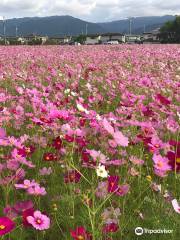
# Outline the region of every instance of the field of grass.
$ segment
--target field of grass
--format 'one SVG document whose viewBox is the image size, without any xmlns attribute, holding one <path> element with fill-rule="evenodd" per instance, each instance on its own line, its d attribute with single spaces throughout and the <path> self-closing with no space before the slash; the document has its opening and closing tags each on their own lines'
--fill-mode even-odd
<svg viewBox="0 0 180 240">
<path fill-rule="evenodd" d="M 120 45 L 118 46 L 84 46 L 0 47 L 0 205 L 0 235 L 3 240 L 132 240 L 140 239 L 165 240 L 178 240 L 180 233 L 180 192 L 179 188 L 180 180 L 180 142 L 179 138 L 180 108 L 180 47 L 176 45 L 150 45 L 142 46 Z M 173 230 L 169 233 L 146 233 L 139 235 L 135 234 L 136 227 L 153 230 Z"/>
</svg>

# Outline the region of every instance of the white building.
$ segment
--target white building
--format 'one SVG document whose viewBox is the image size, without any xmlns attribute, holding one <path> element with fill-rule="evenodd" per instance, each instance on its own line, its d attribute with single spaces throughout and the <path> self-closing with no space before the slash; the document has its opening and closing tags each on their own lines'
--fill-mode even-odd
<svg viewBox="0 0 180 240">
<path fill-rule="evenodd" d="M 126 35 L 125 39 L 126 37 L 126 43 L 138 43 L 142 42 L 142 36 L 140 35 Z"/>
<path fill-rule="evenodd" d="M 157 42 L 158 40 L 158 35 L 160 31 L 159 30 L 161 29 L 158 28 L 150 32 L 147 32 L 143 33 L 143 40 L 146 42 Z"/>
<path fill-rule="evenodd" d="M 126 40 L 125 35 L 124 35 L 120 33 L 104 33 L 106 34 L 102 34 L 100 39 L 101 43 L 104 43 L 102 44 L 109 42 L 118 41 L 120 43 L 125 43 Z"/>
<path fill-rule="evenodd" d="M 97 34 L 91 34 L 93 35 L 88 35 L 86 38 L 85 44 L 88 45 L 92 45 L 99 44 L 101 39 L 101 36 Z"/>
<path fill-rule="evenodd" d="M 87 45 L 104 44 L 122 43 L 125 43 L 126 38 L 124 37 L 126 36 L 120 33 L 105 33 L 103 34 L 92 34 L 87 36 L 86 39 L 85 44 Z"/>
</svg>

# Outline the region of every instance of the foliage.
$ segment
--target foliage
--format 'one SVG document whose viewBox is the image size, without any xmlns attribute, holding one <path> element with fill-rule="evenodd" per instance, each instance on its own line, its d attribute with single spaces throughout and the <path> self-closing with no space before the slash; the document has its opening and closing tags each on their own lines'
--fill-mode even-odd
<svg viewBox="0 0 180 240">
<path fill-rule="evenodd" d="M 180 16 L 176 16 L 176 19 L 173 21 L 169 21 L 166 23 L 165 24 L 160 30 L 160 34 L 159 36 L 162 43 L 180 43 Z"/>
<path fill-rule="evenodd" d="M 86 40 L 86 35 L 80 35 L 74 38 L 74 42 L 81 43 L 79 44 L 84 44 Z"/>
</svg>

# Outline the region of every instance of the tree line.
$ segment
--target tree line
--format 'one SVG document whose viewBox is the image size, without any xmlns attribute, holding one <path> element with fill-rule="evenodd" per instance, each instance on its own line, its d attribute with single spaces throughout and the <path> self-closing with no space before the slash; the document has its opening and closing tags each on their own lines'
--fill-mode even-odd
<svg viewBox="0 0 180 240">
<path fill-rule="evenodd" d="M 163 43 L 180 43 L 180 16 L 176 16 L 175 20 L 173 21 L 169 21 L 164 24 L 161 28 L 160 31 L 159 38 L 162 44 Z"/>
</svg>

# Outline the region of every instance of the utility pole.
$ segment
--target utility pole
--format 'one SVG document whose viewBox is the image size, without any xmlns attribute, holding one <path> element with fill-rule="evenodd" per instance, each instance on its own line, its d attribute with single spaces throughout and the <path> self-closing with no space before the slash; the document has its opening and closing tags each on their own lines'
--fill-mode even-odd
<svg viewBox="0 0 180 240">
<path fill-rule="evenodd" d="M 86 24 L 86 37 L 88 34 L 88 24 Z"/>
<path fill-rule="evenodd" d="M 17 24 L 15 28 L 16 34 L 16 39 L 18 36 L 18 29 Z"/>
<path fill-rule="evenodd" d="M 4 16 L 3 17 L 3 28 L 4 38 L 4 42 L 6 46 L 6 20 Z"/>
<path fill-rule="evenodd" d="M 129 18 L 129 35 L 133 34 L 132 33 L 132 18 Z"/>
</svg>

